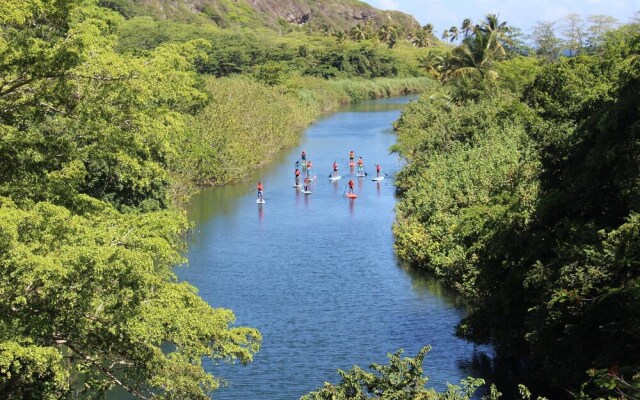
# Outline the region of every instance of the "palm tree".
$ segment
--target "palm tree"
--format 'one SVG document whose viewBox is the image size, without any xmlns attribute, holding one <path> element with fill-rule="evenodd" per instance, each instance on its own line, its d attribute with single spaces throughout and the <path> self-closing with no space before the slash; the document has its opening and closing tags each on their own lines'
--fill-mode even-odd
<svg viewBox="0 0 640 400">
<path fill-rule="evenodd" d="M 443 40 L 447 40 L 449 36 L 449 32 L 448 30 L 444 30 L 441 37 L 442 37 Z"/>
<path fill-rule="evenodd" d="M 428 23 L 422 27 L 422 30 L 425 31 L 426 34 L 431 35 L 433 34 L 433 28 L 434 28 L 432 24 L 430 23 Z"/>
<path fill-rule="evenodd" d="M 367 37 L 365 29 L 359 24 L 358 24 L 352 28 L 350 32 L 352 38 L 357 41 L 365 40 Z"/>
<path fill-rule="evenodd" d="M 471 19 L 467 18 L 465 18 L 462 23 L 461 28 L 462 32 L 464 36 L 465 37 L 469 36 L 469 35 L 473 30 L 474 32 L 473 25 Z"/>
<path fill-rule="evenodd" d="M 424 56 L 419 57 L 420 66 L 425 69 L 427 73 L 431 76 L 440 80 L 442 80 L 447 69 L 448 65 L 448 57 L 434 50 L 431 50 Z"/>
<path fill-rule="evenodd" d="M 339 31 L 335 31 L 335 29 L 332 33 L 332 36 L 335 37 L 338 43 L 344 43 L 348 38 L 348 36 L 346 32 L 341 30 Z"/>
<path fill-rule="evenodd" d="M 504 43 L 508 44 L 512 44 L 509 34 L 511 31 L 506 22 L 500 22 L 497 14 L 487 14 L 484 20 L 480 24 L 475 27 L 477 28 L 476 35 L 479 30 L 480 31 L 489 36 L 490 44 L 497 52 L 500 56 L 505 54 Z"/>
<path fill-rule="evenodd" d="M 451 43 L 459 38 L 459 32 L 457 27 L 456 26 L 452 26 L 449 30 L 450 36 L 449 35 Z"/>
<path fill-rule="evenodd" d="M 417 47 L 428 47 L 432 45 L 431 35 L 427 34 L 426 30 L 421 29 L 416 31 L 415 31 L 411 39 L 412 44 Z"/>
<path fill-rule="evenodd" d="M 385 24 L 385 25 L 381 26 L 378 32 L 378 37 L 381 41 L 385 43 L 391 48 L 394 46 L 397 40 L 398 34 L 397 28 L 393 25 L 389 25 Z"/>
<path fill-rule="evenodd" d="M 493 35 L 480 30 L 478 30 L 473 37 L 467 38 L 462 45 L 458 46 L 452 51 L 451 56 L 449 70 L 449 75 L 455 77 L 462 77 L 469 76 L 483 79 L 493 80 L 497 78 L 497 74 L 493 69 L 495 58 L 495 53 L 497 50 L 493 45 Z"/>
</svg>

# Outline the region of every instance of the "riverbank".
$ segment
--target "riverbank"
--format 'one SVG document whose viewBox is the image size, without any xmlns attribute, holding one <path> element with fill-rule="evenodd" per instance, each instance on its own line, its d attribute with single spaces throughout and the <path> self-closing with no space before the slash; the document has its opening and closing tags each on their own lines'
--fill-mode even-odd
<svg viewBox="0 0 640 400">
<path fill-rule="evenodd" d="M 271 159 L 275 154 L 297 142 L 303 129 L 323 114 L 333 112 L 343 105 L 360 101 L 423 92 L 435 84 L 432 79 L 423 77 L 405 78 L 382 78 L 370 80 L 329 80 L 311 77 L 295 77 L 281 85 L 269 86 L 246 77 L 236 77 L 224 78 L 204 77 L 204 89 L 210 98 L 207 104 L 200 112 L 184 121 L 187 127 L 185 134 L 175 138 L 179 154 L 175 157 L 174 178 L 174 193 L 184 198 L 195 190 L 194 186 L 225 184 L 238 181 L 249 175 Z"/>
<path fill-rule="evenodd" d="M 214 376 L 224 376 L 231 384 L 215 392 L 215 399 L 247 399 L 264 398 L 283 400 L 297 398 L 327 382 L 338 382 L 337 368 L 347 370 L 355 365 L 365 368 L 373 362 L 387 364 L 386 354 L 403 348 L 407 356 L 413 356 L 426 344 L 434 346 L 424 363 L 430 387 L 440 391 L 468 376 L 480 376 L 474 365 L 474 345 L 450 335 L 456 324 L 465 314 L 464 308 L 430 280 L 398 266 L 392 249 L 393 239 L 391 229 L 396 201 L 394 181 L 390 178 L 376 184 L 369 178 L 355 178 L 346 165 L 350 148 L 363 156 L 367 167 L 379 163 L 392 178 L 402 162 L 387 150 L 396 140 L 390 127 L 411 97 L 386 99 L 349 105 L 321 118 L 305 130 L 297 147 L 282 151 L 248 181 L 203 189 L 188 205 L 188 216 L 196 226 L 189 238 L 189 267 L 175 270 L 180 279 L 193 284 L 207 303 L 234 310 L 239 325 L 257 327 L 263 338 L 261 350 L 245 369 L 205 362 L 205 369 Z M 311 185 L 312 195 L 306 196 L 293 188 L 292 162 L 299 153 L 303 147 L 318 167 L 317 178 Z M 255 204 L 255 179 L 259 176 L 265 184 L 265 206 Z M 341 181 L 329 182 L 327 178 L 331 164 L 335 159 L 340 165 Z M 347 179 L 354 179 L 357 200 L 342 197 Z"/>
</svg>

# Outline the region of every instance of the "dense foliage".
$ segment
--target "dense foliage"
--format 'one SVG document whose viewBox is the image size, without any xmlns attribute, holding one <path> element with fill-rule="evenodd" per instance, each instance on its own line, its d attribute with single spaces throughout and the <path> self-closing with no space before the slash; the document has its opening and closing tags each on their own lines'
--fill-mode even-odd
<svg viewBox="0 0 640 400">
<path fill-rule="evenodd" d="M 396 58 L 385 45 L 370 43 L 337 45 L 335 39 L 298 37 L 279 41 L 276 36 L 247 33 L 236 43 L 233 34 L 213 27 L 157 22 L 142 18 L 127 22 L 119 14 L 97 6 L 97 0 L 0 0 L 0 251 L 0 397 L 15 399 L 101 398 L 116 387 L 140 398 L 207 399 L 222 380 L 203 371 L 202 358 L 223 362 L 250 362 L 262 339 L 256 329 L 234 326 L 233 312 L 208 306 L 188 283 L 178 283 L 172 268 L 185 263 L 183 235 L 190 225 L 177 207 L 199 183 L 218 184 L 240 179 L 270 158 L 275 152 L 295 142 L 302 128 L 318 115 L 347 102 L 423 90 L 433 83 L 430 79 L 417 77 L 415 65 Z M 375 80 L 326 80 L 312 70 L 318 59 L 330 60 L 333 77 L 388 77 Z M 114 9 L 132 3 L 104 0 Z"/>
<path fill-rule="evenodd" d="M 230 310 L 214 309 L 202 300 L 191 285 L 177 282 L 171 267 L 184 262 L 182 234 L 189 226 L 183 213 L 169 208 L 173 166 L 177 152 L 174 139 L 185 132 L 185 119 L 203 109 L 207 98 L 192 64 L 202 55 L 199 42 L 161 46 L 144 56 L 123 55 L 114 52 L 115 30 L 120 17 L 83 0 L 57 1 L 3 1 L 0 36 L 0 232 L 0 393 L 9 398 L 95 398 L 117 386 L 141 398 L 208 398 L 220 380 L 206 373 L 200 364 L 203 357 L 248 363 L 260 345 L 260 334 L 253 328 L 233 327 L 234 317 Z"/>
<path fill-rule="evenodd" d="M 398 178 L 398 188 L 403 193 L 394 230 L 398 256 L 438 275 L 469 298 L 472 313 L 459 324 L 458 334 L 480 343 L 494 343 L 501 356 L 517 358 L 527 366 L 528 380 L 558 388 L 566 388 L 578 396 L 637 398 L 640 388 L 640 254 L 637 249 L 640 205 L 640 101 L 640 32 L 634 23 L 603 35 L 596 52 L 554 61 L 541 68 L 537 64 L 495 51 L 476 59 L 461 71 L 449 59 L 446 87 L 410 106 L 397 124 L 399 139 L 396 149 L 410 161 Z M 453 54 L 473 55 L 478 34 L 469 36 Z M 528 72 L 514 74 L 514 67 Z"/>
</svg>

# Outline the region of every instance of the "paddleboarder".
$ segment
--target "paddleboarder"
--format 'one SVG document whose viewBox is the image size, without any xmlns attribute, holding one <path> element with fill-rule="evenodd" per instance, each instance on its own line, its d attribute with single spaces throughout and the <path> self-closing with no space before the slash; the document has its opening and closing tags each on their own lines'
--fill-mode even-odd
<svg viewBox="0 0 640 400">
<path fill-rule="evenodd" d="M 258 194 L 258 198 L 259 200 L 263 200 L 263 186 L 261 182 L 259 180 L 257 187 Z"/>
</svg>

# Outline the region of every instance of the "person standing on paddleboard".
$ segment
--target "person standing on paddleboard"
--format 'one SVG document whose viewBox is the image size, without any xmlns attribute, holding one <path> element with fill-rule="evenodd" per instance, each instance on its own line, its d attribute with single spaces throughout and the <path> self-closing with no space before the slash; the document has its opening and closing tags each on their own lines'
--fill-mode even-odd
<svg viewBox="0 0 640 400">
<path fill-rule="evenodd" d="M 354 184 L 353 180 L 349 180 L 348 184 L 349 190 L 349 194 L 353 194 Z"/>
<path fill-rule="evenodd" d="M 257 187 L 258 195 L 258 199 L 263 200 L 263 186 L 261 182 L 259 180 Z"/>
<path fill-rule="evenodd" d="M 378 178 L 380 176 L 381 168 L 379 164 L 377 164 L 376 167 L 376 172 Z"/>
<path fill-rule="evenodd" d="M 357 172 L 359 173 L 363 173 L 364 169 L 362 157 L 360 156 L 358 160 L 358 167 Z"/>
<path fill-rule="evenodd" d="M 338 165 L 336 161 L 334 161 L 333 166 L 333 172 L 334 176 L 337 176 L 338 174 Z"/>
<path fill-rule="evenodd" d="M 295 184 L 298 185 L 299 185 L 300 171 L 298 168 L 296 168 L 294 173 L 295 175 Z"/>
<path fill-rule="evenodd" d="M 303 150 L 301 153 L 301 160 L 304 162 L 306 162 L 306 152 Z"/>
<path fill-rule="evenodd" d="M 309 179 L 307 176 L 304 180 L 304 192 L 308 192 L 308 187 Z"/>
<path fill-rule="evenodd" d="M 310 177 L 311 169 L 312 169 L 312 165 L 311 161 L 308 161 L 307 164 L 306 174 L 307 178 Z"/>
<path fill-rule="evenodd" d="M 350 165 L 353 165 L 354 163 L 354 159 L 355 155 L 353 150 L 351 150 L 349 154 Z"/>
</svg>

